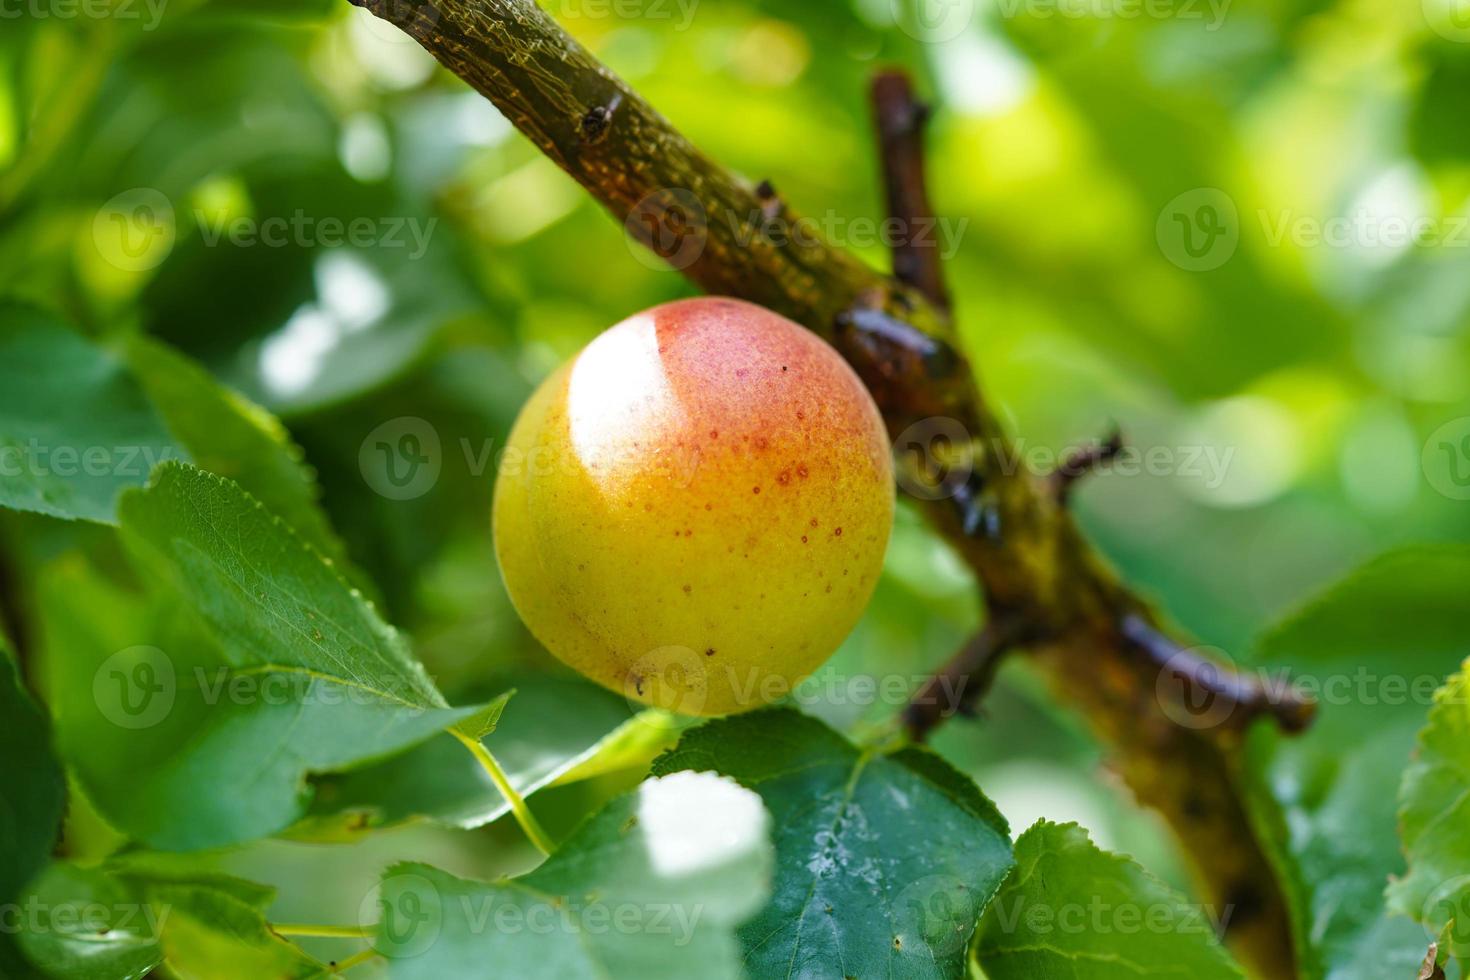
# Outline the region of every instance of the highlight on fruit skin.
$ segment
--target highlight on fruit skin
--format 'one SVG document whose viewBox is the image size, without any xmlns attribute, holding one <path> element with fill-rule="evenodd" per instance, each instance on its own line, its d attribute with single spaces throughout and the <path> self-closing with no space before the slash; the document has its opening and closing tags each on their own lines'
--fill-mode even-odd
<svg viewBox="0 0 1470 980">
<path fill-rule="evenodd" d="M 514 425 L 497 479 L 493 518 L 497 557 L 511 600 L 532 633 L 558 658 L 593 680 L 639 701 L 687 714 L 728 715 L 780 699 L 831 655 L 861 617 L 876 585 L 893 519 L 894 487 L 889 446 L 879 412 L 858 377 L 828 344 L 796 324 L 759 306 L 727 298 L 708 297 L 672 302 L 641 312 L 605 331 L 537 388 Z"/>
</svg>

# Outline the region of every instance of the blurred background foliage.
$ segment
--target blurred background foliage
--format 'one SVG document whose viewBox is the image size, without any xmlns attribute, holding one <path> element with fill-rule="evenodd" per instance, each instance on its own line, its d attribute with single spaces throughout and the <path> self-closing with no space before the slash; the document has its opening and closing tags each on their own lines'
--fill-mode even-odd
<svg viewBox="0 0 1470 980">
<path fill-rule="evenodd" d="M 1133 446 L 1172 452 L 1173 472 L 1103 476 L 1079 493 L 1081 517 L 1109 557 L 1201 640 L 1239 656 L 1264 622 L 1377 551 L 1412 540 L 1470 540 L 1470 511 L 1426 478 L 1426 448 L 1438 428 L 1470 414 L 1470 174 L 1470 32 L 1434 0 L 1184 0 L 1166 5 L 979 0 L 953 34 L 913 28 L 911 8 L 888 0 L 551 0 L 548 10 L 714 157 L 780 193 L 880 266 L 887 256 L 849 222 L 882 220 L 865 87 L 875 66 L 906 64 L 933 98 L 932 191 L 955 253 L 948 267 L 965 344 L 1026 450 L 1061 450 L 1120 426 Z M 400 34 L 340 0 L 114 0 L 109 16 L 58 15 L 64 5 L 32 4 L 0 25 L 0 292 L 52 307 L 100 339 L 147 331 L 283 418 L 321 479 L 325 508 L 355 561 L 454 704 L 495 694 L 510 680 L 563 674 L 522 628 L 499 585 L 488 530 L 494 460 L 516 411 L 537 380 L 609 324 L 692 288 L 636 255 L 620 227 L 475 95 Z M 974 775 L 1018 829 L 1040 816 L 1081 821 L 1100 841 L 1181 882 L 1167 839 L 1101 772 L 1099 749 L 1022 667 L 1011 666 L 980 722 L 949 725 L 938 748 Z M 980 615 L 966 571 L 908 512 L 902 512 L 876 600 L 857 632 L 803 694 L 803 707 L 848 730 L 871 730 L 899 709 L 870 699 L 852 677 L 897 675 L 914 684 L 961 641 Z M 532 859 L 505 820 L 476 835 L 411 827 L 331 849 L 273 840 L 212 859 L 285 889 L 273 918 L 351 916 L 384 862 L 414 857 L 478 878 Z M 428 419 L 441 438 L 442 475 L 426 495 L 395 501 L 370 490 L 358 461 L 367 434 L 403 415 Z M 1238 246 L 1217 268 L 1185 269 L 1160 228 L 1172 201 L 1206 187 L 1222 190 L 1238 213 Z M 2 526 L 14 578 L 30 582 L 78 546 L 107 552 L 104 530 L 7 513 Z M 332 248 L 308 234 L 278 247 L 211 237 L 227 220 L 370 218 L 385 240 Z M 1274 234 L 1281 220 L 1321 221 L 1429 216 L 1445 235 L 1432 244 L 1322 243 Z M 559 831 L 642 771 L 634 767 L 536 796 L 535 808 Z M 108 224 L 160 196 L 173 216 L 149 225 L 146 249 L 121 259 L 106 246 Z M 68 819 L 67 848 L 73 856 L 102 855 L 117 841 L 79 804 Z M 1229 460 L 1222 482 L 1185 463 L 1194 446 Z"/>
</svg>

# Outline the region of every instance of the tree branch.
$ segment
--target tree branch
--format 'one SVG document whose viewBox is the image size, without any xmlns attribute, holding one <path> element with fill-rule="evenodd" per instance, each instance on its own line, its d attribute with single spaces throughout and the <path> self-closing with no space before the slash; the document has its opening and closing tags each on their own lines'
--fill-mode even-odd
<svg viewBox="0 0 1470 980">
<path fill-rule="evenodd" d="M 929 107 L 915 98 L 907 73 L 891 70 L 878 73 L 871 83 L 871 98 L 885 184 L 888 216 L 897 222 L 898 237 L 892 244 L 894 277 L 915 288 L 938 309 L 948 314 L 951 305 L 944 281 L 938 239 L 931 234 L 935 224 L 933 211 L 929 202 L 924 157 L 924 129 L 930 114 Z"/>
<path fill-rule="evenodd" d="M 1234 908 L 1229 939 L 1263 977 L 1292 977 L 1294 958 L 1284 894 L 1238 793 L 1239 733 L 1230 728 L 1186 728 L 1174 723 L 1158 695 L 1159 665 L 1124 630 L 1130 615 L 1154 626 L 1146 604 L 1123 586 L 1089 546 L 1044 480 L 1013 466 L 1015 454 L 1004 430 L 983 402 L 944 308 L 907 283 L 875 272 L 849 253 L 806 236 L 776 237 L 766 233 L 773 195 L 768 185 L 758 191 L 705 156 L 529 0 L 352 0 L 404 29 L 452 71 L 495 103 L 516 126 L 638 236 L 709 292 L 739 296 L 785 314 L 833 343 L 867 383 L 894 437 L 917 423 L 943 418 L 968 435 L 970 468 L 951 494 L 920 503 L 928 519 L 974 570 L 991 611 L 1002 608 L 1026 623 L 1028 650 L 1059 696 L 1080 711 L 1111 751 L 1113 763 L 1141 801 L 1160 810 L 1195 864 L 1204 900 Z"/>
</svg>

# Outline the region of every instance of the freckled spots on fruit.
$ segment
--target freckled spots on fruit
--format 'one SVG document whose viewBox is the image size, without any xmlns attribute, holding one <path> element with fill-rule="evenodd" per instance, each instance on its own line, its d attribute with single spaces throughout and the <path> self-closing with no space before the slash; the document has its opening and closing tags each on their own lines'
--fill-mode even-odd
<svg viewBox="0 0 1470 980">
<path fill-rule="evenodd" d="M 761 491 L 761 489 L 758 485 L 753 488 L 753 493 L 758 495 Z"/>
<path fill-rule="evenodd" d="M 716 654 L 716 650 L 712 647 L 710 647 L 705 650 L 705 655 L 708 657 L 712 657 Z"/>
<path fill-rule="evenodd" d="M 313 628 L 311 632 L 312 637 L 314 640 L 319 642 L 323 640 L 323 635 L 320 629 Z"/>
<path fill-rule="evenodd" d="M 834 535 L 839 537 L 843 535 L 843 530 L 840 526 L 834 529 Z"/>
<path fill-rule="evenodd" d="M 818 521 L 815 517 L 810 519 L 809 523 L 810 527 L 814 528 L 818 527 Z"/>
<path fill-rule="evenodd" d="M 755 441 L 755 446 L 758 451 L 764 451 L 768 449 L 769 445 L 769 440 L 763 436 L 758 436 Z"/>
<path fill-rule="evenodd" d="M 805 413 L 802 411 L 796 411 L 796 418 L 799 420 L 805 420 Z"/>
<path fill-rule="evenodd" d="M 685 584 L 682 588 L 684 593 L 687 595 L 692 593 L 692 586 L 689 584 Z"/>
<path fill-rule="evenodd" d="M 893 946 L 895 950 L 902 950 L 902 942 L 900 937 L 895 936 L 893 942 Z"/>
<path fill-rule="evenodd" d="M 719 436 L 718 430 L 711 429 L 709 433 L 709 437 L 713 440 L 717 440 Z"/>
<path fill-rule="evenodd" d="M 832 591 L 832 587 L 830 583 L 826 585 L 824 592 L 829 595 Z"/>
<path fill-rule="evenodd" d="M 781 369 L 783 373 L 788 371 L 788 367 L 786 365 L 782 365 Z"/>
<path fill-rule="evenodd" d="M 797 474 L 800 478 L 805 479 L 810 475 L 807 467 L 804 463 L 797 466 Z"/>
<path fill-rule="evenodd" d="M 712 511 L 712 504 L 707 502 L 704 506 L 705 511 Z"/>
<path fill-rule="evenodd" d="M 651 512 L 653 508 L 651 503 L 645 503 L 644 508 L 645 512 Z"/>
<path fill-rule="evenodd" d="M 801 540 L 803 544 L 808 544 L 808 535 L 802 535 Z"/>
<path fill-rule="evenodd" d="M 692 529 L 686 528 L 684 532 L 685 537 L 692 537 Z"/>
<path fill-rule="evenodd" d="M 782 470 L 778 475 L 777 480 L 779 484 L 784 486 L 789 484 L 791 479 L 791 474 L 789 470 Z"/>
</svg>

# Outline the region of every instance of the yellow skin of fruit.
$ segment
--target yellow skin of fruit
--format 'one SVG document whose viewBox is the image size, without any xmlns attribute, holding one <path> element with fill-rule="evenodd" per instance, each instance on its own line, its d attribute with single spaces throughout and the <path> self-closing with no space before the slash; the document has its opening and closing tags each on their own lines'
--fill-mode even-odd
<svg viewBox="0 0 1470 980">
<path fill-rule="evenodd" d="M 715 715 L 745 711 L 780 698 L 830 656 L 859 620 L 877 582 L 893 518 L 894 486 L 889 448 L 879 412 L 858 377 L 828 344 L 796 324 L 763 308 L 727 298 L 697 298 L 654 307 L 613 326 L 547 379 L 525 405 L 512 431 L 497 480 L 493 516 L 497 558 L 511 599 L 529 629 L 551 652 L 580 673 L 635 700 L 688 714 Z"/>
</svg>

